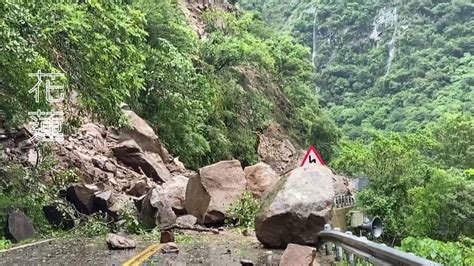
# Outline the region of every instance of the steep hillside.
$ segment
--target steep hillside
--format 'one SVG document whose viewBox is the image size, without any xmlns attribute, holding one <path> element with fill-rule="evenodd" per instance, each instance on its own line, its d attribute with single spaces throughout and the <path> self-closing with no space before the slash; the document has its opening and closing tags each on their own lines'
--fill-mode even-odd
<svg viewBox="0 0 474 266">
<path fill-rule="evenodd" d="M 253 8 L 264 13 L 262 15 L 276 26 L 288 29 L 307 46 L 314 49 L 314 62 L 316 69 L 316 83 L 322 95 L 322 102 L 330 111 L 337 123 L 342 126 L 352 139 L 365 134 L 364 129 L 371 128 L 394 131 L 414 131 L 436 120 L 447 113 L 473 113 L 474 85 L 474 40 L 473 23 L 474 5 L 469 1 L 417 1 L 399 2 L 371 1 L 367 2 L 301 1 L 294 5 L 289 2 L 277 1 L 264 4 L 260 1 L 245 0 L 240 3 L 244 8 Z M 305 6 L 305 12 L 301 12 L 299 8 Z"/>
</svg>

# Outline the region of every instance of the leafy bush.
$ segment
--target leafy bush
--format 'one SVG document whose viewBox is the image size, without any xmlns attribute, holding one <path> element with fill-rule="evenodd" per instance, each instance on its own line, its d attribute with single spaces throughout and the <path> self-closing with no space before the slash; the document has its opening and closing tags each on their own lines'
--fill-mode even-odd
<svg viewBox="0 0 474 266">
<path fill-rule="evenodd" d="M 237 221 L 237 226 L 241 226 L 247 228 L 253 228 L 255 224 L 255 218 L 260 206 L 260 201 L 254 198 L 253 193 L 246 191 L 241 196 L 235 203 L 233 203 L 227 212 L 230 218 Z"/>
<path fill-rule="evenodd" d="M 466 266 L 474 264 L 474 240 L 469 238 L 464 238 L 457 242 L 444 242 L 426 238 L 421 238 L 407 237 L 401 243 L 401 249 L 408 252 L 411 252 L 419 256 L 447 265 L 459 266 L 466 265 Z"/>
</svg>

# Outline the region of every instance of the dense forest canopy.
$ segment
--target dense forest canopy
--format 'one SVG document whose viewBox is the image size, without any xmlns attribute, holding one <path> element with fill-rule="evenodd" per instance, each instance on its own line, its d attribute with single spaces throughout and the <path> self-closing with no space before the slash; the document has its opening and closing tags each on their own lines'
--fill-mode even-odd
<svg viewBox="0 0 474 266">
<path fill-rule="evenodd" d="M 263 1 L 243 0 L 240 5 L 247 8 L 254 8 L 262 13 L 264 17 L 277 28 L 289 31 L 308 47 L 314 47 L 314 62 L 316 69 L 316 84 L 320 91 L 322 101 L 338 124 L 342 126 L 350 138 L 364 136 L 367 128 L 401 132 L 412 132 L 427 125 L 448 113 L 473 114 L 474 84 L 474 22 L 472 18 L 474 14 L 474 4 L 470 1 L 297 1 Z"/>
</svg>

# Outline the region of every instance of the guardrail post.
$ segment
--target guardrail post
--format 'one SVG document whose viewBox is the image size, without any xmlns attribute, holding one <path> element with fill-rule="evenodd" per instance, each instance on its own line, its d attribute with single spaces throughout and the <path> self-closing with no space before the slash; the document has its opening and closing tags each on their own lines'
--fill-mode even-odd
<svg viewBox="0 0 474 266">
<path fill-rule="evenodd" d="M 325 248 L 325 254 L 327 255 L 331 255 L 332 251 L 332 244 L 329 242 L 325 242 L 324 246 Z M 331 225 L 329 224 L 325 224 L 324 229 L 324 231 L 331 231 Z"/>
<path fill-rule="evenodd" d="M 348 260 L 350 266 L 353 266 L 357 265 L 355 263 L 355 257 L 353 253 L 349 252 L 348 252 L 347 256 L 347 260 Z M 352 236 L 354 234 L 350 231 L 348 231 L 345 233 Z"/>
<path fill-rule="evenodd" d="M 335 252 L 335 261 L 342 261 L 343 256 L 343 252 L 342 247 L 338 246 L 340 245 L 335 244 L 336 249 Z M 341 229 L 339 228 L 334 228 L 334 231 L 341 232 Z"/>
</svg>

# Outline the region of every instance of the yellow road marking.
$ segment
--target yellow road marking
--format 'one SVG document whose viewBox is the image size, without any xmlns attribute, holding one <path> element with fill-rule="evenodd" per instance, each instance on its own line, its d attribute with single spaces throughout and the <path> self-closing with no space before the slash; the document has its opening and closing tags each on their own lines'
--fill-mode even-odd
<svg viewBox="0 0 474 266">
<path fill-rule="evenodd" d="M 155 244 L 151 245 L 141 252 L 124 263 L 123 266 L 138 266 L 141 264 L 154 254 L 159 251 L 160 251 L 163 245 L 161 244 Z"/>
</svg>

